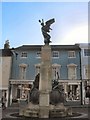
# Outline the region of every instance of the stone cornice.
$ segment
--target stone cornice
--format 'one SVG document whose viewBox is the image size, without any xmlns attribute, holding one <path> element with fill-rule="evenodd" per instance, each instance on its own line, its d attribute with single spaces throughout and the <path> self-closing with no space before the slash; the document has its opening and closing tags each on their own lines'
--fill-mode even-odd
<svg viewBox="0 0 90 120">
<path fill-rule="evenodd" d="M 32 84 L 34 80 L 14 80 L 10 79 L 9 82 L 10 80 L 10 84 Z"/>
</svg>

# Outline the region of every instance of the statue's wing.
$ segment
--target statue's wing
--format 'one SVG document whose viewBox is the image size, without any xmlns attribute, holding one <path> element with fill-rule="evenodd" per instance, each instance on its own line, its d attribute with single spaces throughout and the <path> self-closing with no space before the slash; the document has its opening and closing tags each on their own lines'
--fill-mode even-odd
<svg viewBox="0 0 90 120">
<path fill-rule="evenodd" d="M 54 18 L 52 19 L 51 19 L 45 22 L 47 26 L 49 26 L 56 21 L 55 20 Z"/>
</svg>

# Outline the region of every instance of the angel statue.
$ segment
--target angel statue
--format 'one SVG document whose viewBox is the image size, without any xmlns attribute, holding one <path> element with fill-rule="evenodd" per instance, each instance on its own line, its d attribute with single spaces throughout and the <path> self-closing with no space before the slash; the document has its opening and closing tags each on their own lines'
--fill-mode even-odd
<svg viewBox="0 0 90 120">
<path fill-rule="evenodd" d="M 40 22 L 42 27 L 41 28 L 42 33 L 44 38 L 44 42 L 45 44 L 49 44 L 51 41 L 50 40 L 51 36 L 47 33 L 51 32 L 49 31 L 52 30 L 50 27 L 51 24 L 55 22 L 55 21 L 54 17 L 53 19 L 51 19 L 45 22 L 45 23 L 44 25 L 44 20 L 42 18 L 42 22 L 40 19 L 39 22 Z"/>
</svg>

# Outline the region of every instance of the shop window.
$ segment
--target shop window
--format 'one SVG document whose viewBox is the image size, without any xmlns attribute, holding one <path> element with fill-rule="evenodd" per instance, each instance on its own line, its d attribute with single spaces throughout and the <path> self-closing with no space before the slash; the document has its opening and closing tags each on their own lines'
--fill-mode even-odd
<svg viewBox="0 0 90 120">
<path fill-rule="evenodd" d="M 80 100 L 80 85 L 75 85 L 71 84 L 73 85 L 68 85 L 67 94 L 68 92 L 67 99 L 68 100 L 72 100 L 70 101 L 75 100 Z"/>
</svg>

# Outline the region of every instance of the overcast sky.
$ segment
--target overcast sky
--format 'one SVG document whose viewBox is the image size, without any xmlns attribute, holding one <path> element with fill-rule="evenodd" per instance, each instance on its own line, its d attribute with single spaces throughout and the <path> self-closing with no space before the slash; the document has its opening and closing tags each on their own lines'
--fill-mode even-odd
<svg viewBox="0 0 90 120">
<path fill-rule="evenodd" d="M 51 28 L 54 29 L 50 32 L 52 44 L 68 44 L 83 43 L 87 43 L 88 41 L 88 2 L 4 2 L 0 3 L 0 14 L 2 17 L 2 22 L 0 19 L 0 26 L 3 26 L 2 27 L 2 32 L 0 32 L 1 35 L 2 33 L 2 38 L 0 34 L 0 38 L 2 41 L 0 45 L 0 48 L 3 48 L 3 44 L 5 43 L 5 40 L 9 39 L 11 48 L 12 47 L 17 47 L 23 45 L 39 44 L 43 44 L 43 37 L 41 31 L 41 26 L 38 20 L 43 18 L 44 20 L 45 21 L 46 21 L 52 18 L 55 18 L 55 23 L 51 25 Z M 2 0 L 4 1 L 6 0 Z M 9 1 L 11 0 L 7 0 Z"/>
</svg>

